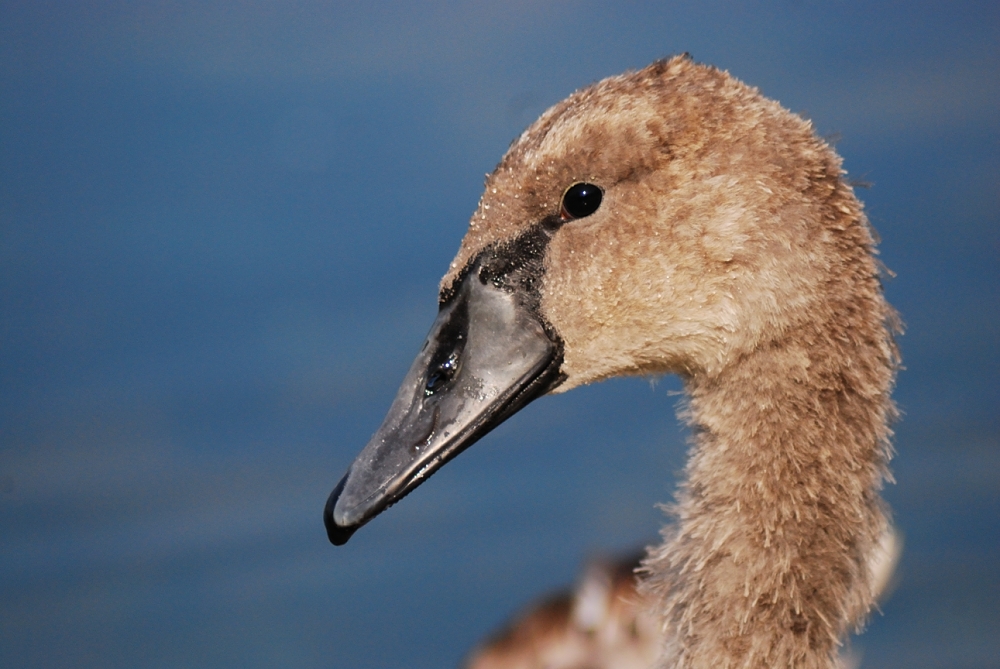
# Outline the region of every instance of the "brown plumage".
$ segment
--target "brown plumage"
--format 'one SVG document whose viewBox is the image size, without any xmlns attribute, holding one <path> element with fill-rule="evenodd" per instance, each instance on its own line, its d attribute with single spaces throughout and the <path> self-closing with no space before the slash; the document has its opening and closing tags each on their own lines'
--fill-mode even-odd
<svg viewBox="0 0 1000 669">
<path fill-rule="evenodd" d="M 656 616 L 655 598 L 637 590 L 636 571 L 640 565 L 638 556 L 611 561 L 596 560 L 589 563 L 575 589 L 556 593 L 525 610 L 472 652 L 464 665 L 465 669 L 651 669 L 658 656 L 662 638 Z M 872 587 L 880 603 L 891 593 L 892 576 L 901 553 L 901 541 L 894 530 L 883 535 L 879 548 L 871 557 Z M 843 669 L 857 669 L 861 658 L 846 645 L 840 648 L 839 656 Z"/>
<path fill-rule="evenodd" d="M 841 160 L 807 122 L 724 72 L 678 56 L 589 86 L 549 109 L 517 139 L 491 175 L 463 242 L 441 285 L 441 315 L 382 427 L 330 499 L 326 521 L 336 544 L 532 397 L 619 375 L 680 374 L 689 397 L 682 414 L 693 434 L 689 460 L 660 546 L 651 549 L 643 564 L 641 587 L 654 604 L 662 629 L 661 666 L 689 668 L 834 667 L 838 662 L 838 643 L 866 617 L 875 597 L 871 565 L 889 525 L 879 490 L 887 477 L 893 407 L 890 396 L 898 360 L 892 336 L 896 320 L 882 293 L 873 232 L 841 168 Z M 598 186 L 604 196 L 596 210 L 575 218 L 564 208 L 567 189 L 578 182 Z M 516 342 L 499 366 L 495 331 Z"/>
<path fill-rule="evenodd" d="M 637 592 L 634 571 L 639 563 L 639 556 L 612 561 L 591 560 L 574 590 L 556 593 L 531 608 L 473 652 L 464 666 L 468 669 L 648 669 L 656 658 L 660 644 L 657 621 L 649 601 Z"/>
<path fill-rule="evenodd" d="M 462 268 L 482 247 L 514 238 L 531 222 L 559 212 L 562 194 L 572 182 L 594 182 L 604 189 L 604 203 L 594 215 L 563 226 L 550 242 L 546 257 L 541 310 L 565 343 L 564 382 L 557 392 L 615 375 L 677 373 L 683 376 L 689 400 L 683 416 L 695 435 L 686 472 L 662 545 L 651 550 L 643 568 L 645 589 L 660 600 L 665 636 L 664 667 L 831 667 L 836 662 L 838 642 L 868 612 L 874 598 L 867 563 L 888 523 L 878 492 L 887 473 L 896 353 L 891 333 L 895 317 L 882 295 L 872 230 L 834 152 L 805 121 L 724 72 L 679 57 L 597 83 L 554 106 L 520 136 L 493 173 L 458 254 L 441 286 L 446 290 Z"/>
</svg>

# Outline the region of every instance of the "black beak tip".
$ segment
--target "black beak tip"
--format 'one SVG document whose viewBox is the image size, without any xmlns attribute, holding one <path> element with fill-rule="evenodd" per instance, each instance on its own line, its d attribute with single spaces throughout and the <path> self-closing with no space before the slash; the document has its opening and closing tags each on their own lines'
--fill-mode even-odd
<svg viewBox="0 0 1000 669">
<path fill-rule="evenodd" d="M 323 517 L 324 522 L 330 542 L 337 547 L 345 544 L 360 526 L 343 527 L 338 525 L 334 519 L 334 509 L 337 501 L 346 483 L 347 475 L 345 475 L 330 494 L 325 507 Z"/>
</svg>

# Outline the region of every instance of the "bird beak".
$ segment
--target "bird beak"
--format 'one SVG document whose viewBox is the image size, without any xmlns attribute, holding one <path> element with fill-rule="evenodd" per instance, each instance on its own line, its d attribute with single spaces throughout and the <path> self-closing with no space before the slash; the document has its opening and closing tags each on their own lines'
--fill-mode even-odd
<svg viewBox="0 0 1000 669">
<path fill-rule="evenodd" d="M 331 543 L 341 546 L 361 526 L 409 493 L 431 474 L 528 403 L 561 384 L 562 345 L 557 336 L 548 334 L 535 310 L 521 288 L 499 287 L 482 271 L 478 260 L 461 280 L 449 299 L 444 302 L 423 346 L 402 383 L 382 424 L 329 497 L 323 517 Z"/>
</svg>

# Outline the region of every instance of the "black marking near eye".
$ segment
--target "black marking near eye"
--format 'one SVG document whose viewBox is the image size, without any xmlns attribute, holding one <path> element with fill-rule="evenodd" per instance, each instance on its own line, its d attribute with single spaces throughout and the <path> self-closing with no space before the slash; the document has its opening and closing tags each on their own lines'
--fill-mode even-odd
<svg viewBox="0 0 1000 669">
<path fill-rule="evenodd" d="M 545 271 L 545 255 L 550 241 L 565 221 L 553 214 L 530 226 L 514 238 L 489 244 L 467 262 L 454 280 L 439 293 L 439 308 L 443 309 L 456 300 L 460 300 L 459 289 L 470 273 L 483 285 L 492 284 L 495 288 L 514 295 L 519 305 L 535 316 L 547 335 L 559 348 L 560 361 L 556 367 L 556 373 L 561 363 L 562 339 L 541 312 L 541 294 Z M 429 397 L 448 385 L 451 379 L 457 372 L 452 373 L 448 363 L 451 351 L 457 351 L 457 363 L 460 369 L 466 333 L 468 332 L 468 305 L 460 301 L 455 304 L 455 311 L 439 337 L 455 343 L 451 345 L 440 345 L 434 354 L 425 383 L 425 395 Z M 551 380 L 557 386 L 564 377 L 560 376 Z M 435 372 L 440 369 L 440 378 Z"/>
<path fill-rule="evenodd" d="M 583 218 L 595 213 L 600 206 L 603 198 L 603 191 L 597 186 L 593 184 L 580 182 L 572 185 L 563 193 L 561 216 L 564 220 Z"/>
</svg>

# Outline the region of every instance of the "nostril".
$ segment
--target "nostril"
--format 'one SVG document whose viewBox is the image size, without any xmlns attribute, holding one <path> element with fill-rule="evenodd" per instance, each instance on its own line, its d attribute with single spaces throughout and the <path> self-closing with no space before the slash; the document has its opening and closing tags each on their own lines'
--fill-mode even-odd
<svg viewBox="0 0 1000 669">
<path fill-rule="evenodd" d="M 432 395 L 444 385 L 446 384 L 449 378 L 443 369 L 440 369 L 430 374 L 426 383 L 425 389 L 426 395 Z"/>
<path fill-rule="evenodd" d="M 429 372 L 425 385 L 425 395 L 429 396 L 434 394 L 442 388 L 453 378 L 457 371 L 458 365 L 458 352 L 453 352 L 447 359 L 435 367 Z"/>
</svg>

